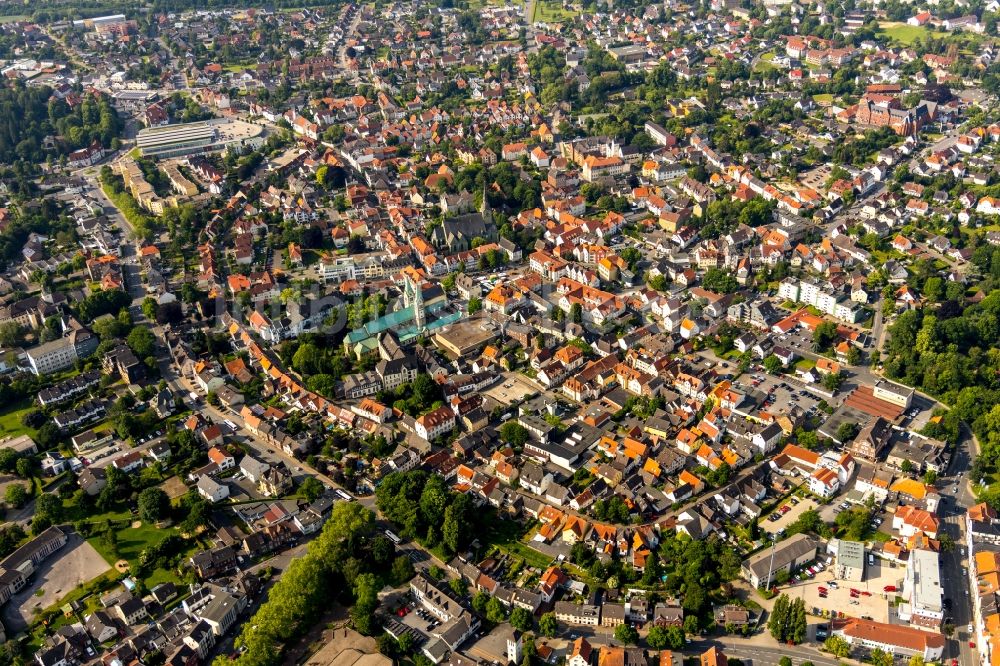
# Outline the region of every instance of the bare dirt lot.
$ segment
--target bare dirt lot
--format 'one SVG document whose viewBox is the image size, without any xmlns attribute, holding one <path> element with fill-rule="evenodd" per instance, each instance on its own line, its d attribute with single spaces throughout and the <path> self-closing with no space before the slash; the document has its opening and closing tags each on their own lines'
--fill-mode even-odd
<svg viewBox="0 0 1000 666">
<path fill-rule="evenodd" d="M 177 476 L 173 476 L 164 481 L 159 487 L 167 494 L 170 499 L 175 499 L 182 496 L 187 493 L 188 489 L 182 480 Z"/>
<path fill-rule="evenodd" d="M 42 564 L 35 572 L 28 585 L 5 605 L 3 612 L 3 622 L 9 634 L 25 629 L 33 619 L 36 611 L 44 609 L 55 603 L 78 586 L 86 583 L 109 570 L 110 566 L 92 546 L 74 533 L 69 533 L 66 545 Z"/>
</svg>

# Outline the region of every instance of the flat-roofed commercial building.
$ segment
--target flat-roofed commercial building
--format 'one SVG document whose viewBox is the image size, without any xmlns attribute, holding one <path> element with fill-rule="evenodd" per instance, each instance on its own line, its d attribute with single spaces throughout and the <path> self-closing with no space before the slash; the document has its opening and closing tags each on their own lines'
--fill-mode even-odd
<svg viewBox="0 0 1000 666">
<path fill-rule="evenodd" d="M 908 621 L 912 626 L 930 631 L 939 631 L 944 618 L 943 601 L 943 590 L 940 577 L 939 555 L 935 551 L 924 549 L 911 550 L 903 585 L 903 597 L 905 601 L 898 608 L 898 615 L 901 620 Z"/>
<path fill-rule="evenodd" d="M 261 144 L 263 127 L 238 120 L 223 118 L 197 122 L 150 127 L 140 130 L 136 138 L 137 146 L 144 156 L 159 158 L 179 157 L 236 148 L 240 152 L 248 148 L 256 148 Z"/>
<path fill-rule="evenodd" d="M 914 391 L 912 388 L 884 379 L 879 379 L 875 384 L 873 388 L 874 397 L 906 409 L 910 407 Z"/>
<path fill-rule="evenodd" d="M 864 576 L 865 558 L 865 548 L 862 542 L 839 540 L 837 544 L 835 566 L 836 577 L 842 580 L 854 582 L 861 582 Z"/>
<path fill-rule="evenodd" d="M 216 141 L 217 132 L 215 127 L 206 122 L 195 122 L 182 124 L 145 128 L 140 131 L 137 136 L 137 145 L 144 156 L 155 157 L 174 157 L 199 153 L 209 151 Z"/>
</svg>

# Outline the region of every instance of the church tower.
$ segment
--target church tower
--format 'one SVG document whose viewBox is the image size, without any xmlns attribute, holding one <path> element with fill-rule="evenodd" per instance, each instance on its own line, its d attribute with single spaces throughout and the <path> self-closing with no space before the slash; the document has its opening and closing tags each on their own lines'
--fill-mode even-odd
<svg viewBox="0 0 1000 666">
<path fill-rule="evenodd" d="M 517 665 L 521 664 L 523 643 L 521 631 L 513 629 L 511 634 L 507 639 L 507 656 L 508 662 Z"/>
</svg>

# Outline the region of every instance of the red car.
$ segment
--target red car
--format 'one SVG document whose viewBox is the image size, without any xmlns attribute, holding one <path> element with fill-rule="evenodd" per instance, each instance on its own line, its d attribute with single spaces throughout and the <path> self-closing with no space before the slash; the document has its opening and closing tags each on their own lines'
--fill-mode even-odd
<svg viewBox="0 0 1000 666">
<path fill-rule="evenodd" d="M 897 591 L 897 590 L 896 586 L 892 585 L 888 585 L 883 588 L 884 593 L 885 592 L 893 592 Z"/>
<path fill-rule="evenodd" d="M 868 597 L 872 596 L 871 592 L 866 591 L 862 591 L 861 594 L 864 596 Z"/>
</svg>

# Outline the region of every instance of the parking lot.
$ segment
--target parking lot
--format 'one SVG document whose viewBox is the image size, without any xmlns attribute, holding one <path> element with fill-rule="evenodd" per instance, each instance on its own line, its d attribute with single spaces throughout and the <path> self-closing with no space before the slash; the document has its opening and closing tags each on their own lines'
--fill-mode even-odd
<svg viewBox="0 0 1000 666">
<path fill-rule="evenodd" d="M 801 499 L 792 497 L 781 505 L 764 520 L 760 524 L 761 528 L 769 534 L 773 535 L 781 530 L 785 529 L 794 522 L 806 511 L 810 509 L 815 509 L 819 506 L 814 499 Z"/>
<path fill-rule="evenodd" d="M 797 407 L 806 412 L 818 409 L 818 404 L 823 398 L 809 390 L 807 386 L 797 380 L 787 377 L 770 375 L 763 371 L 757 371 L 752 374 L 743 376 L 733 385 L 737 388 L 759 392 L 767 397 L 766 408 L 774 406 L 778 410 L 790 407 Z"/>
<path fill-rule="evenodd" d="M 441 625 L 440 620 L 422 608 L 420 605 L 410 601 L 406 606 L 412 610 L 400 619 L 397 615 L 394 617 L 404 625 L 417 631 L 421 635 L 429 635 L 435 629 Z"/>
<path fill-rule="evenodd" d="M 866 553 L 866 564 L 864 580 L 860 582 L 839 581 L 834 578 L 832 559 L 830 565 L 825 565 L 825 569 L 814 576 L 803 581 L 793 581 L 788 588 L 780 590 L 792 597 L 802 597 L 808 613 L 823 617 L 828 616 L 830 611 L 838 611 L 854 617 L 868 617 L 879 622 L 890 622 L 890 602 L 899 592 L 884 592 L 886 586 L 893 586 L 898 590 L 902 589 L 903 570 L 876 558 L 874 566 L 868 566 Z M 851 589 L 857 590 L 858 594 L 852 598 Z M 826 589 L 825 598 L 820 590 L 821 586 Z M 825 564 L 826 555 L 820 555 Z"/>
<path fill-rule="evenodd" d="M 503 381 L 495 384 L 488 388 L 485 393 L 501 404 L 507 406 L 521 401 L 540 392 L 539 387 L 535 386 L 525 376 L 513 372 L 509 372 L 502 375 Z"/>
<path fill-rule="evenodd" d="M 804 186 L 815 189 L 819 189 L 823 187 L 826 182 L 829 178 L 833 168 L 828 164 L 823 164 L 803 173 L 799 174 L 799 180 Z"/>
</svg>

